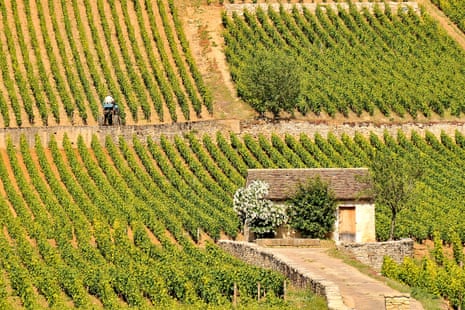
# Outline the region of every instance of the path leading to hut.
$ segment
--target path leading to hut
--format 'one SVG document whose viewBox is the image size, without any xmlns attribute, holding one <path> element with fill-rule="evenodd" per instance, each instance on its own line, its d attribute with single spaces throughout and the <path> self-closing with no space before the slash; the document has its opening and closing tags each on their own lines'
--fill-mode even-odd
<svg viewBox="0 0 465 310">
<path fill-rule="evenodd" d="M 346 264 L 340 259 L 331 256 L 327 254 L 328 248 L 305 248 L 283 247 L 271 247 L 266 249 L 278 256 L 285 257 L 287 261 L 293 264 L 299 266 L 299 270 L 303 270 L 332 282 L 338 286 L 344 303 L 348 307 L 352 309 L 362 310 L 385 309 L 385 305 L 384 296 L 397 296 L 402 294 L 381 282 L 362 273 L 354 267 Z M 423 309 L 422 305 L 412 297 L 410 300 L 410 309 L 415 310 Z"/>
</svg>

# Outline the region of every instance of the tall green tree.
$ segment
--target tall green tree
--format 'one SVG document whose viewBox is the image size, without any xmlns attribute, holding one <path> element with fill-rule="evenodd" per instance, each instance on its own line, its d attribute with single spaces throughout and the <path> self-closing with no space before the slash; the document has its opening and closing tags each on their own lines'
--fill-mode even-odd
<svg viewBox="0 0 465 310">
<path fill-rule="evenodd" d="M 404 158 L 396 154 L 381 150 L 378 150 L 375 154 L 371 165 L 369 181 L 372 185 L 372 190 L 377 204 L 387 206 L 391 212 L 391 222 L 390 226 L 389 241 L 394 239 L 397 217 L 400 211 L 408 207 L 415 196 L 417 185 L 423 172 L 423 165 L 420 159 L 411 157 Z"/>
<path fill-rule="evenodd" d="M 271 112 L 274 118 L 278 118 L 282 111 L 287 112 L 292 114 L 295 110 L 300 98 L 302 90 L 303 72 L 298 60 L 294 57 L 281 50 L 275 49 L 270 50 L 260 49 L 243 62 L 239 70 L 238 89 L 238 94 L 258 112 L 262 118 L 266 112 Z"/>
</svg>

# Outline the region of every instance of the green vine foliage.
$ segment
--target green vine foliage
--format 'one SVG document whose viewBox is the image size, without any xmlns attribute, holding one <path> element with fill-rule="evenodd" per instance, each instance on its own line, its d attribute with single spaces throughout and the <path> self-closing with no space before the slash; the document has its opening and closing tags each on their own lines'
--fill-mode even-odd
<svg viewBox="0 0 465 310">
<path fill-rule="evenodd" d="M 458 265 L 463 265 L 464 260 L 463 245 L 457 232 L 452 230 L 450 238 L 452 244 L 453 254 L 455 260 Z"/>
<path fill-rule="evenodd" d="M 384 152 L 386 162 L 396 157 L 411 163 L 413 157 L 425 162 L 414 200 L 399 213 L 395 238 L 410 237 L 420 241 L 433 238 L 433 232 L 438 231 L 438 244 L 451 244 L 455 255 L 431 255 L 419 261 L 410 259 L 401 265 L 386 259 L 383 274 L 446 299 L 456 308 L 463 303 L 465 279 L 460 252 L 465 236 L 464 220 L 465 180 L 462 175 L 465 164 L 465 136 L 458 132 L 454 135 L 408 132 L 399 131 L 396 135 L 373 133 L 368 137 L 359 133 L 352 137 L 331 135 L 260 136 L 217 133 L 200 136 L 193 132 L 184 136 L 153 138 L 133 137 L 132 141 L 108 135 L 104 142 L 94 135 L 89 146 L 81 136 L 75 142 L 68 137 L 51 139 L 45 144 L 37 137 L 33 145 L 26 136 L 22 136 L 19 145 L 7 140 L 0 164 L 0 179 L 5 195 L 0 196 L 0 264 L 4 273 L 0 278 L 0 309 L 17 308 L 18 302 L 31 309 L 47 306 L 60 309 L 70 304 L 87 309 L 97 301 L 106 308 L 136 307 L 141 308 L 172 309 L 178 307 L 206 309 L 230 309 L 234 282 L 238 286 L 241 303 L 238 308 L 251 308 L 247 301 L 257 296 L 257 282 L 270 294 L 281 296 L 283 277 L 272 272 L 248 266 L 224 253 L 214 243 L 198 248 L 195 243 L 218 239 L 223 234 L 235 238 L 241 225 L 233 208 L 233 197 L 236 190 L 245 183 L 248 168 L 300 167 L 370 166 L 377 153 Z M 377 235 L 381 241 L 389 237 L 390 210 L 376 205 Z M 127 276 L 127 271 L 136 276 L 132 279 Z"/>
<path fill-rule="evenodd" d="M 443 265 L 445 260 L 443 248 L 442 244 L 442 240 L 440 236 L 439 232 L 435 231 L 433 235 L 434 247 L 432 251 L 432 255 L 436 263 L 436 264 L 441 266 Z"/>
<path fill-rule="evenodd" d="M 332 229 L 336 218 L 336 210 L 337 206 L 334 194 L 329 188 L 327 183 L 318 178 L 310 179 L 305 184 L 300 184 L 298 190 L 288 201 L 290 205 L 288 212 L 290 220 L 290 225 L 301 232 L 306 236 L 314 238 L 325 238 Z"/>
<path fill-rule="evenodd" d="M 432 0 L 432 2 L 440 8 L 462 31 L 465 31 L 465 2 L 458 0 Z"/>
<path fill-rule="evenodd" d="M 465 306 L 464 298 L 465 296 L 465 270 L 456 263 L 454 259 L 449 259 L 442 254 L 442 247 L 439 249 L 435 248 L 430 254 L 433 258 L 425 257 L 420 260 L 406 257 L 401 264 L 396 263 L 392 258 L 386 256 L 383 261 L 381 273 L 385 276 L 396 280 L 406 284 L 413 288 L 418 288 L 436 296 L 446 298 L 455 309 Z M 438 261 L 438 254 L 440 258 Z"/>
<path fill-rule="evenodd" d="M 254 13 L 245 11 L 243 15 L 223 16 L 225 47 L 225 55 L 231 69 L 231 77 L 236 82 L 239 95 L 261 114 L 259 102 L 245 90 L 241 68 L 253 68 L 259 56 L 257 52 L 261 49 L 272 51 L 280 50 L 291 56 L 300 63 L 303 79 L 301 95 L 292 112 L 297 111 L 304 115 L 310 113 L 334 116 L 338 113 L 348 117 L 350 111 L 360 116 L 363 112 L 372 115 L 377 111 L 387 116 L 394 114 L 401 116 L 409 114 L 413 117 L 420 115 L 429 116 L 433 113 L 443 115 L 448 112 L 458 116 L 464 111 L 462 84 L 464 80 L 459 71 L 464 65 L 463 52 L 442 30 L 433 19 L 423 11 L 419 14 L 411 8 L 393 13 L 389 7 L 385 9 L 375 3 L 372 11 L 357 8 L 353 3 L 349 3 L 349 10 L 336 10 L 322 4 L 313 12 L 306 8 L 299 10 L 295 7 L 290 13 L 282 7 L 278 10 L 258 8 Z M 458 0 L 433 0 L 442 7 L 447 7 L 458 16 L 456 23 L 464 25 L 464 3 Z M 291 107 L 287 105 L 281 108 L 285 110 Z M 405 86 L 399 87 L 399 80 Z M 414 65 L 421 62 L 422 66 Z"/>
</svg>

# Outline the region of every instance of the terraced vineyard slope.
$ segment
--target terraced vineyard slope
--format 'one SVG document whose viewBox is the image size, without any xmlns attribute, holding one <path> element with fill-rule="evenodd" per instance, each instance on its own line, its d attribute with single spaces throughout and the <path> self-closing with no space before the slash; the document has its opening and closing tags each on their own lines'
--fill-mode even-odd
<svg viewBox="0 0 465 310">
<path fill-rule="evenodd" d="M 455 0 L 431 0 L 434 4 L 438 6 L 452 21 L 463 31 L 465 31 L 465 4 L 463 1 Z"/>
<path fill-rule="evenodd" d="M 399 132 L 397 136 L 337 136 L 278 135 L 254 137 L 222 134 L 198 136 L 194 134 L 156 141 L 149 138 L 115 141 L 109 136 L 103 144 L 94 138 L 90 148 L 85 146 L 81 138 L 73 145 L 66 137 L 61 147 L 54 141 L 44 146 L 38 137 L 34 145 L 29 145 L 24 138 L 17 147 L 10 143 L 0 155 L 0 225 L 2 229 L 0 235 L 0 301 L 4 307 L 63 307 L 84 306 L 107 307 L 180 305 L 231 305 L 233 284 L 237 282 L 243 302 L 256 295 L 258 280 L 267 292 L 282 293 L 282 277 L 264 270 L 248 267 L 224 254 L 213 245 L 198 247 L 195 243 L 218 238 L 224 233 L 234 238 L 238 231 L 238 221 L 232 209 L 232 196 L 236 189 L 244 185 L 247 168 L 350 167 L 369 166 L 374 152 L 382 152 L 403 158 L 420 157 L 428 166 L 418 189 L 418 198 L 398 216 L 398 234 L 423 240 L 437 230 L 446 237 L 453 228 L 463 241 L 465 237 L 463 210 L 465 180 L 461 177 L 465 155 L 465 137 L 458 133 L 455 137 Z M 377 205 L 377 234 L 380 239 L 387 238 L 389 229 L 388 210 Z"/>
<path fill-rule="evenodd" d="M 81 138 L 76 149 L 72 148 L 69 140 L 65 140 L 62 150 L 53 142 L 45 148 L 38 139 L 33 149 L 23 141 L 17 150 L 11 143 L 3 154 L 0 169 L 3 197 L 0 202 L 0 249 L 0 291 L 2 308 L 73 307 L 92 307 L 118 308 L 130 306 L 164 308 L 177 308 L 184 304 L 202 308 L 206 305 L 227 305 L 231 303 L 234 283 L 239 287 L 242 301 L 257 295 L 257 282 L 276 295 L 282 294 L 283 277 L 271 272 L 248 266 L 224 254 L 212 244 L 201 250 L 193 243 L 206 232 L 213 238 L 218 238 L 221 230 L 233 235 L 237 233 L 237 221 L 229 208 L 231 197 L 225 192 L 234 182 L 224 177 L 227 186 L 213 181 L 201 164 L 193 173 L 194 161 L 190 167 L 182 163 L 183 159 L 179 152 L 183 149 L 192 156 L 192 151 L 182 139 L 174 143 L 163 140 L 160 144 L 149 140 L 146 145 L 136 141 L 132 147 L 121 141 L 117 144 L 109 139 L 105 146 L 94 141 L 90 149 L 83 146 Z M 202 177 L 209 181 L 202 185 L 199 181 Z"/>
<path fill-rule="evenodd" d="M 208 117 L 212 111 L 212 99 L 195 64 L 173 0 L 148 0 L 132 1 L 122 0 L 74 1 L 54 0 L 47 1 L 29 0 L 0 0 L 0 65 L 2 72 L 0 76 L 0 127 L 40 125 L 97 124 L 101 116 L 101 100 L 108 95 L 112 95 L 120 106 L 123 123 L 153 123 L 183 121 L 201 117 Z"/>
<path fill-rule="evenodd" d="M 280 49 L 300 60 L 306 74 L 303 80 L 304 95 L 296 110 L 301 113 L 326 113 L 331 116 L 341 113 L 348 116 L 351 111 L 358 116 L 364 113 L 373 114 L 379 111 L 386 115 L 429 116 L 433 114 L 460 116 L 465 111 L 464 92 L 465 53 L 438 25 L 431 17 L 422 12 L 416 12 L 410 7 L 392 11 L 389 6 L 384 9 L 378 4 L 371 10 L 364 8 L 360 10 L 353 4 L 347 9 L 327 5 L 319 5 L 314 12 L 305 7 L 301 10 L 295 6 L 290 12 L 281 6 L 279 10 L 259 7 L 255 12 L 245 10 L 242 14 L 223 14 L 223 23 L 225 27 L 226 56 L 230 65 L 232 78 L 237 82 L 239 95 L 242 87 L 240 76 L 241 68 L 250 64 L 246 60 L 253 61 L 253 54 L 259 49 Z"/>
</svg>

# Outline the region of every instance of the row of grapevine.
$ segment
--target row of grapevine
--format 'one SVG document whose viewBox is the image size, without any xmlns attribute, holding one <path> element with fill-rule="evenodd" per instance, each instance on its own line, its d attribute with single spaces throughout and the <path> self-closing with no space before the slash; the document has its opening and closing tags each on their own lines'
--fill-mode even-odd
<svg viewBox="0 0 465 310">
<path fill-rule="evenodd" d="M 191 102 L 193 108 L 199 117 L 200 116 L 201 110 L 201 103 L 198 97 L 198 95 L 193 85 L 188 72 L 187 71 L 183 60 L 178 50 L 173 29 L 172 30 L 169 23 L 170 19 L 168 13 L 162 0 L 157 0 L 158 7 L 169 45 L 175 63 L 176 63 L 180 77 Z"/>
<path fill-rule="evenodd" d="M 71 58 L 66 49 L 66 40 L 62 37 L 60 29 L 61 26 L 57 17 L 56 14 L 51 14 L 52 32 L 58 48 L 58 52 L 64 71 L 64 73 L 69 90 L 72 95 L 74 103 L 73 102 L 72 108 L 67 109 L 67 116 L 73 117 L 76 109 L 84 124 L 87 124 L 88 117 L 87 112 L 86 104 L 84 100 L 83 87 L 79 81 L 79 78 L 72 63 L 68 60 Z M 49 10 L 54 13 L 59 6 L 52 1 L 49 1 Z"/>
<path fill-rule="evenodd" d="M 191 119 L 193 111 L 199 118 L 204 110 L 212 113 L 212 98 L 195 63 L 174 2 L 149 0 L 132 2 L 126 0 L 74 1 L 54 0 L 43 1 L 34 0 L 4 1 L 0 3 L 4 37 L 0 41 L 0 64 L 2 71 L 0 78 L 0 113 L 3 126 L 56 125 L 64 122 L 90 124 L 98 123 L 102 113 L 101 99 L 110 94 L 116 99 L 120 108 L 123 123 L 145 121 L 165 122 Z M 164 114 L 166 109 L 169 113 L 169 118 Z"/>
<path fill-rule="evenodd" d="M 203 102 L 209 112 L 212 113 L 213 109 L 212 95 L 209 90 L 206 86 L 204 82 L 201 74 L 199 70 L 196 65 L 195 61 L 190 50 L 189 45 L 187 39 L 183 30 L 183 26 L 180 20 L 178 12 L 175 4 L 173 0 L 168 1 L 169 6 L 176 32 L 186 58 L 187 63 L 190 71 L 194 80 L 199 93 L 202 96 Z"/>
<path fill-rule="evenodd" d="M 80 136 L 74 145 L 66 136 L 60 146 L 53 138 L 46 147 L 37 136 L 34 147 L 22 136 L 20 146 L 14 146 L 9 140 L 0 162 L 0 190 L 4 193 L 0 202 L 0 248 L 0 265 L 4 271 L 0 279 L 0 295 L 8 296 L 1 301 L 10 307 L 18 297 L 24 307 L 34 307 L 39 304 L 58 307 L 70 302 L 77 306 L 87 307 L 97 300 L 105 307 L 133 307 L 170 306 L 184 304 L 209 305 L 225 305 L 231 302 L 233 283 L 237 283 L 244 300 L 257 294 L 257 281 L 276 294 L 281 294 L 282 278 L 270 272 L 247 266 L 223 253 L 213 243 L 202 249 L 195 245 L 202 238 L 199 229 L 213 239 L 219 238 L 222 232 L 235 237 L 240 226 L 232 208 L 232 196 L 237 188 L 244 185 L 247 168 L 345 167 L 369 166 L 374 154 L 379 152 L 409 160 L 413 157 L 421 158 L 427 168 L 420 182 L 416 200 L 398 215 L 397 237 L 409 236 L 419 240 L 430 238 L 436 230 L 446 242 L 453 242 L 448 233 L 454 230 L 461 241 L 465 240 L 462 204 L 465 194 L 461 170 L 465 161 L 465 136 L 459 133 L 454 136 L 399 132 L 395 135 L 333 135 L 259 135 L 222 134 L 198 136 L 193 133 L 169 138 L 162 136 L 159 140 L 135 138 L 131 141 L 107 137 L 104 143 L 94 136 L 89 147 Z M 385 240 L 389 230 L 389 211 L 383 206 L 377 206 L 377 236 Z"/>
<path fill-rule="evenodd" d="M 460 29 L 465 32 L 465 5 L 463 1 L 457 0 L 432 0 L 432 2 L 442 10 Z"/>
<path fill-rule="evenodd" d="M 142 153 L 150 154 L 149 146 L 136 142 L 133 147 L 121 141 L 119 148 L 110 137 L 103 146 L 94 137 L 91 148 L 86 147 L 81 137 L 77 142 L 77 150 L 65 136 L 61 150 L 53 139 L 46 149 L 37 138 L 34 149 L 22 137 L 20 153 L 9 141 L 6 156 L 0 167 L 2 186 L 10 198 L 3 200 L 1 222 L 3 229 L 0 240 L 3 251 L 0 263 L 14 293 L 8 292 L 4 304 L 15 302 L 8 296 L 17 294 L 24 306 L 33 307 L 39 304 L 62 308 L 70 300 L 77 306 L 90 306 L 93 297 L 99 299 L 103 306 L 120 308 L 125 305 L 147 307 L 158 305 L 173 306 L 178 303 L 219 305 L 229 303 L 232 296 L 233 282 L 237 283 L 245 300 L 257 294 L 256 282 L 280 295 L 283 279 L 269 272 L 250 267 L 221 253 L 212 245 L 205 251 L 198 249 L 185 233 L 191 225 L 196 228 L 207 222 L 235 233 L 224 224 L 231 220 L 237 230 L 232 211 L 225 213 L 230 219 L 219 213 L 209 220 L 202 214 L 207 204 L 195 205 L 178 194 L 168 186 L 168 178 L 158 171 L 158 176 L 147 173 L 145 160 L 157 166 L 155 159 L 140 157 Z M 218 235 L 217 228 L 212 230 L 208 225 L 203 228 L 213 236 Z M 179 161 L 183 157 L 179 154 L 171 159 L 164 159 L 169 166 L 171 161 Z M 210 168 L 219 176 L 220 170 L 210 160 Z M 152 178 L 159 178 L 167 187 L 159 187 Z M 148 237 L 148 230 L 159 241 L 159 245 Z M 214 196 L 206 187 L 201 194 Z M 174 151 L 175 144 L 164 142 Z M 206 170 L 197 171 L 207 177 Z M 173 236 L 174 240 L 167 237 L 167 233 Z M 196 194 L 187 194 L 194 199 Z M 190 160 L 195 160 L 192 152 Z"/>
<path fill-rule="evenodd" d="M 461 241 L 456 232 L 449 233 L 450 244 L 453 250 L 453 257 L 447 257 L 443 249 L 443 242 L 437 232 L 434 236 L 434 248 L 430 251 L 429 255 L 422 258 L 421 261 L 410 258 L 405 258 L 401 264 L 398 264 L 388 257 L 385 257 L 382 268 L 382 273 L 386 276 L 404 283 L 412 287 L 424 290 L 431 294 L 447 299 L 454 308 L 461 309 L 465 304 L 465 270 L 463 267 L 463 246 Z"/>
<path fill-rule="evenodd" d="M 411 9 L 392 12 L 388 6 L 384 11 L 376 4 L 372 12 L 365 8 L 360 11 L 351 3 L 348 10 L 339 7 L 337 11 L 329 6 L 318 5 L 314 13 L 304 6 L 301 12 L 296 6 L 289 12 L 281 6 L 279 10 L 258 8 L 253 14 L 245 10 L 241 16 L 235 13 L 231 16 L 223 13 L 223 24 L 226 30 L 224 36 L 226 45 L 225 53 L 231 68 L 231 76 L 237 83 L 239 96 L 242 92 L 242 85 L 238 73 L 248 65 L 247 61 L 259 48 L 285 50 L 299 60 L 305 71 L 304 81 L 303 102 L 296 109 L 303 114 L 325 112 L 333 117 L 338 112 L 348 117 L 350 111 L 358 115 L 365 112 L 371 114 L 377 109 L 386 115 L 393 113 L 402 116 L 408 113 L 414 117 L 420 114 L 428 116 L 433 112 L 443 116 L 446 111 L 458 116 L 464 111 L 461 86 L 465 81 L 461 72 L 464 67 L 464 53 L 453 40 L 444 34 L 436 23 L 425 12 L 420 14 Z"/>
<path fill-rule="evenodd" d="M 71 51 L 72 59 L 76 69 L 77 76 L 79 77 L 82 88 L 85 94 L 84 105 L 88 105 L 94 119 L 98 118 L 99 111 L 97 103 L 93 99 L 96 93 L 101 93 L 101 89 L 98 81 L 94 82 L 94 85 L 96 85 L 97 91 L 93 91 L 91 86 L 90 79 L 91 75 L 87 75 L 83 63 L 78 55 L 80 54 L 76 41 L 71 39 L 74 35 L 74 29 L 72 28 L 71 19 L 68 10 L 66 1 L 62 0 L 61 3 L 61 9 L 63 13 L 64 25 L 66 32 L 66 39 L 69 44 Z M 81 101 L 81 110 L 85 109 Z M 39 67 L 39 73 L 42 71 Z"/>
<path fill-rule="evenodd" d="M 22 72 L 19 71 L 20 65 L 19 66 L 20 61 L 17 54 L 16 48 L 14 43 L 14 39 L 12 31 L 6 20 L 7 14 L 6 8 L 4 3 L 2 3 L 2 17 L 4 30 L 4 34 L 6 38 L 6 46 L 2 48 L 7 50 L 6 54 L 11 55 L 11 68 L 18 68 L 12 72 L 13 77 L 5 75 L 10 74 L 10 69 L 6 66 L 2 68 L 7 70 L 4 75 L 6 79 L 7 87 L 12 90 L 16 91 L 15 86 L 21 91 L 23 97 L 22 100 L 22 105 L 27 115 L 29 122 L 34 122 L 34 115 L 31 102 L 30 93 L 27 88 L 27 82 Z M 19 106 L 15 106 L 16 114 L 18 116 L 20 112 L 17 110 Z M 11 95 L 15 98 L 17 96 Z M 15 99 L 15 105 L 17 102 Z M 19 121 L 21 124 L 21 119 Z"/>
</svg>

